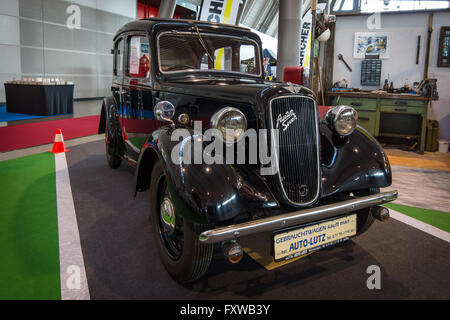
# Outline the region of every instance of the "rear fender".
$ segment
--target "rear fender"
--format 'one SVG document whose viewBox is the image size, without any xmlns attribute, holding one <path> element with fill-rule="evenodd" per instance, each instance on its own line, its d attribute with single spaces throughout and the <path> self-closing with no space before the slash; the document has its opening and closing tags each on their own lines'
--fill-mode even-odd
<svg viewBox="0 0 450 320">
<path fill-rule="evenodd" d="M 98 129 L 98 134 L 100 134 L 105 133 L 106 125 L 107 120 L 110 119 L 111 115 L 109 114 L 113 113 L 113 110 L 118 110 L 118 106 L 114 97 L 112 96 L 108 96 L 103 99 L 102 103 L 100 119 Z"/>
<path fill-rule="evenodd" d="M 104 98 L 102 106 L 100 119 L 99 123 L 98 134 L 104 133 L 108 127 L 108 145 L 111 151 L 113 150 L 121 156 L 125 153 L 125 149 L 120 122 L 118 107 L 117 103 L 114 97 L 110 96 Z M 109 126 L 106 125 L 109 124 Z"/>
</svg>

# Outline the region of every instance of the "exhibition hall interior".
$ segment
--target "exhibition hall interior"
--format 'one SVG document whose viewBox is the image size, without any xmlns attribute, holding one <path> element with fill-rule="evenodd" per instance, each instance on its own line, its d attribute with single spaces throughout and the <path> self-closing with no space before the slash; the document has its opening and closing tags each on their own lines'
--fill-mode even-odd
<svg viewBox="0 0 450 320">
<path fill-rule="evenodd" d="M 450 12 L 449 1 L 335 0 L 0 0 L 0 300 L 224 300 L 228 301 L 275 300 L 450 300 Z M 174 309 L 173 313 L 199 315 L 203 309 Z M 268 314 L 271 309 L 259 308 L 249 314 Z M 225 307 L 215 311 L 217 315 L 231 311 Z"/>
</svg>

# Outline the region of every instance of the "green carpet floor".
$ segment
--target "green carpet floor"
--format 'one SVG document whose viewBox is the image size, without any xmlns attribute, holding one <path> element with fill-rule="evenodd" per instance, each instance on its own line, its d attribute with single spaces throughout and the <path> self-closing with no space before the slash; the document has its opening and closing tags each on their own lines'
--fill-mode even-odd
<svg viewBox="0 0 450 320">
<path fill-rule="evenodd" d="M 450 213 L 433 210 L 426 209 L 413 207 L 399 204 L 395 203 L 391 203 L 383 205 L 391 209 L 399 212 L 421 221 L 428 224 L 445 231 L 450 233 Z"/>
<path fill-rule="evenodd" d="M 145 142 L 147 138 L 143 137 L 131 137 L 130 139 L 129 137 L 129 141 L 135 146 L 139 149 L 141 149 Z"/>
<path fill-rule="evenodd" d="M 58 234 L 54 155 L 50 153 L 42 153 L 17 159 L 0 162 L 0 299 L 61 299 Z"/>
</svg>

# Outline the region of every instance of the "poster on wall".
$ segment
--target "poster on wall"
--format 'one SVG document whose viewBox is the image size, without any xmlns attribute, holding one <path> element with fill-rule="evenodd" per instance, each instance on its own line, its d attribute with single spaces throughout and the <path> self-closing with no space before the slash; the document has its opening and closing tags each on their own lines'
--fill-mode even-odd
<svg viewBox="0 0 450 320">
<path fill-rule="evenodd" d="M 238 10 L 240 4 L 240 0 L 203 0 L 202 5 L 200 12 L 199 19 L 204 21 L 229 24 L 236 24 Z M 215 55 L 215 70 L 224 70 L 225 65 L 226 61 L 225 57 L 226 53 L 223 48 L 216 50 Z"/>
<path fill-rule="evenodd" d="M 354 46 L 353 57 L 356 59 L 364 59 L 366 54 L 379 54 L 381 59 L 385 59 L 390 57 L 389 55 L 391 42 L 389 33 L 371 32 L 356 32 L 354 38 Z"/>
<path fill-rule="evenodd" d="M 202 5 L 200 12 L 199 20 L 211 22 L 223 23 L 228 24 L 236 24 L 238 10 L 240 4 L 240 0 L 203 0 Z"/>
</svg>

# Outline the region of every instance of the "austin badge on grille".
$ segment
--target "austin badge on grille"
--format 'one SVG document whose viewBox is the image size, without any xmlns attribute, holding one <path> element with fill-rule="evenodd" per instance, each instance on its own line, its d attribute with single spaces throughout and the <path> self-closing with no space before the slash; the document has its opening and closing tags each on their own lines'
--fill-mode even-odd
<svg viewBox="0 0 450 320">
<path fill-rule="evenodd" d="M 285 115 L 279 114 L 277 118 L 276 128 L 278 129 L 280 124 L 282 125 L 283 129 L 283 131 L 286 131 L 291 124 L 296 120 L 297 120 L 297 117 L 293 110 L 292 109 L 288 111 L 284 114 Z"/>
</svg>

